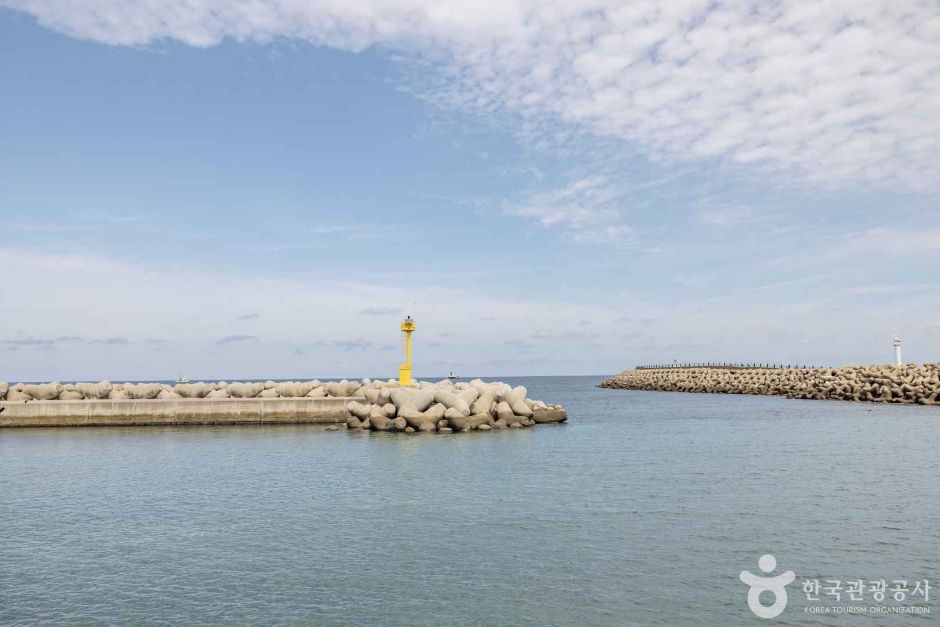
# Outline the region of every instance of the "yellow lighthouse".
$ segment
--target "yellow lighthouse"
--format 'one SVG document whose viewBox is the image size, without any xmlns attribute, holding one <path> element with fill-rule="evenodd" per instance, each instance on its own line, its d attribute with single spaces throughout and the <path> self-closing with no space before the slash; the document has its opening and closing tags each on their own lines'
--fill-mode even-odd
<svg viewBox="0 0 940 627">
<path fill-rule="evenodd" d="M 415 329 L 415 323 L 409 314 L 402 322 L 401 327 L 402 337 L 405 350 L 405 361 L 399 366 L 399 384 L 402 386 L 410 386 L 412 382 L 412 334 Z"/>
</svg>

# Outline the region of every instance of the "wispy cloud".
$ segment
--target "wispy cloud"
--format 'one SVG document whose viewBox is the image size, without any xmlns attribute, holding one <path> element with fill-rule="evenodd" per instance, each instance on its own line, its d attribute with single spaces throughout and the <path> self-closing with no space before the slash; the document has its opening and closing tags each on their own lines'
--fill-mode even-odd
<svg viewBox="0 0 940 627">
<path fill-rule="evenodd" d="M 125 337 L 111 337 L 93 340 L 91 340 L 95 343 L 110 345 L 124 345 L 129 344 L 129 340 Z"/>
<path fill-rule="evenodd" d="M 103 227 L 112 230 L 137 224 L 143 221 L 142 216 L 95 212 L 91 213 L 85 212 L 77 212 L 59 221 L 42 224 L 31 221 L 21 221 L 11 220 L 5 223 L 5 228 L 26 233 L 66 233 L 70 234 L 83 233 L 100 233 Z"/>
<path fill-rule="evenodd" d="M 245 321 L 258 319 L 260 314 L 257 312 L 252 312 L 239 316 L 237 320 L 241 320 Z"/>
<path fill-rule="evenodd" d="M 725 207 L 718 209 L 706 210 L 699 213 L 698 218 L 701 223 L 711 226 L 722 227 L 735 226 L 749 222 L 753 219 L 753 211 L 747 207 Z"/>
<path fill-rule="evenodd" d="M 130 343 L 126 337 L 115 337 L 87 339 L 80 336 L 60 336 L 53 338 L 44 338 L 28 337 L 4 340 L 2 343 L 13 346 L 54 346 L 61 343 L 82 343 L 84 342 L 96 344 L 115 345 L 122 345 Z"/>
<path fill-rule="evenodd" d="M 4 306 L 5 327 L 23 330 L 0 341 L 10 359 L 0 360 L 0 378 L 22 380 L 71 377 L 117 376 L 142 379 L 182 373 L 247 377 L 296 377 L 299 362 L 318 369 L 316 376 L 358 376 L 393 372 L 398 359 L 398 325 L 380 317 L 356 316 L 362 306 L 349 303 L 398 302 L 401 286 L 387 282 L 356 283 L 345 277 L 333 282 L 259 273 L 211 272 L 200 269 L 140 265 L 126 259 L 80 258 L 0 248 L 0 266 L 7 270 L 5 288 L 20 296 Z M 809 268 L 822 278 L 786 286 L 785 281 L 812 275 L 804 266 L 784 267 L 777 285 L 755 290 L 756 280 L 738 282 L 735 277 L 714 282 L 733 297 L 719 303 L 666 290 L 659 296 L 604 282 L 596 303 L 559 289 L 550 298 L 497 284 L 452 285 L 415 280 L 408 295 L 421 304 L 417 340 L 419 362 L 433 352 L 419 347 L 453 332 L 459 336 L 447 341 L 448 353 L 461 356 L 461 361 L 447 366 L 489 375 L 484 363 L 505 357 L 533 360 L 532 373 L 611 371 L 642 361 L 668 359 L 832 359 L 839 362 L 881 360 L 883 338 L 898 333 L 909 342 L 911 359 L 934 360 L 940 341 L 934 321 L 940 308 L 940 293 L 934 285 L 930 263 L 880 264 L 889 272 L 879 273 L 851 258 L 843 268 L 809 254 Z M 265 303 L 277 304 L 277 316 L 263 316 L 255 335 L 244 335 L 244 323 L 214 315 L 222 301 L 232 312 L 267 311 Z M 101 328 L 118 338 L 163 338 L 171 349 L 160 353 L 138 341 L 126 348 L 92 342 Z M 894 282 L 911 288 L 890 298 L 879 298 Z M 665 284 L 678 270 L 671 266 L 650 279 Z M 58 347 L 54 370 L 40 346 Z M 583 347 L 601 343 L 580 357 L 570 343 Z M 310 353 L 312 359 L 291 357 L 297 347 Z M 566 355 L 565 363 L 550 361 L 553 355 Z M 871 299 L 863 308 L 857 304 L 861 296 Z M 310 311 L 317 311 L 315 326 L 311 326 Z M 61 287 L 51 293 L 46 287 L 52 283 Z M 70 281 L 60 281 L 66 267 Z M 153 358 L 140 359 L 141 350 Z"/>
<path fill-rule="evenodd" d="M 226 336 L 220 339 L 215 342 L 216 345 L 224 345 L 234 343 L 250 341 L 257 341 L 259 338 L 253 335 L 237 334 Z"/>
<path fill-rule="evenodd" d="M 55 340 L 51 339 L 45 339 L 28 337 L 24 338 L 9 340 L 4 340 L 4 344 L 15 346 L 35 346 L 50 345 L 55 343 Z"/>
<path fill-rule="evenodd" d="M 573 339 L 580 340 L 597 338 L 600 334 L 596 332 L 574 331 L 562 331 L 556 332 L 540 330 L 531 333 L 530 338 L 536 340 L 556 340 L 560 339 L 567 340 Z"/>
<path fill-rule="evenodd" d="M 906 255 L 919 255 L 940 252 L 940 228 L 914 229 L 880 227 L 850 233 L 839 242 L 832 246 L 832 254 L 836 256 L 845 256 L 857 254 L 880 253 L 888 253 Z"/>
<path fill-rule="evenodd" d="M 311 227 L 306 231 L 315 236 L 323 236 L 336 237 L 349 240 L 368 239 L 374 238 L 395 227 L 384 225 L 379 227 L 365 223 L 360 224 L 344 224 L 322 225 Z"/>
<path fill-rule="evenodd" d="M 332 341 L 332 345 L 346 352 L 361 351 L 369 350 L 373 347 L 374 343 L 363 338 L 355 338 L 357 339 L 345 340 L 336 340 Z"/>
<path fill-rule="evenodd" d="M 123 213 L 92 212 L 90 213 L 83 212 L 76 215 L 75 219 L 100 224 L 102 223 L 107 224 L 121 225 L 128 224 L 136 224 L 144 221 L 143 216 L 133 214 Z"/>
<path fill-rule="evenodd" d="M 514 349 L 520 352 L 527 353 L 535 348 L 533 343 L 522 340 L 508 340 L 503 343 L 509 348 Z"/>
<path fill-rule="evenodd" d="M 356 52 L 375 45 L 429 60 L 439 71 L 428 99 L 485 115 L 503 111 L 515 117 L 523 135 L 544 143 L 564 144 L 580 133 L 619 140 L 658 160 L 684 161 L 711 160 L 785 177 L 794 176 L 826 185 L 843 186 L 861 182 L 885 187 L 936 188 L 940 182 L 940 117 L 936 114 L 940 86 L 940 49 L 936 3 L 916 0 L 837 2 L 796 1 L 781 3 L 692 0 L 681 2 L 592 0 L 554 5 L 550 11 L 534 0 L 512 2 L 441 0 L 437 2 L 365 0 L 349 3 L 276 0 L 246 6 L 226 0 L 141 0 L 133 3 L 122 0 L 6 0 L 5 5 L 32 13 L 46 26 L 79 37 L 113 44 L 142 45 L 170 38 L 195 46 L 212 46 L 226 37 L 263 43 L 287 37 Z"/>
<path fill-rule="evenodd" d="M 870 284 L 868 285 L 862 285 L 846 288 L 843 292 L 848 295 L 863 296 L 882 296 L 892 294 L 900 294 L 910 292 L 916 292 L 924 290 L 937 290 L 938 284 Z"/>
<path fill-rule="evenodd" d="M 404 311 L 400 308 L 390 307 L 372 307 L 361 310 L 360 314 L 374 316 L 379 316 L 400 315 Z"/>
<path fill-rule="evenodd" d="M 557 229 L 575 241 L 583 243 L 608 243 L 626 240 L 633 234 L 633 228 L 622 222 L 621 213 L 614 206 L 619 194 L 618 188 L 603 177 L 595 176 L 575 180 L 564 187 L 532 192 L 523 202 L 506 204 L 506 214 L 532 219 L 545 229 Z"/>
</svg>

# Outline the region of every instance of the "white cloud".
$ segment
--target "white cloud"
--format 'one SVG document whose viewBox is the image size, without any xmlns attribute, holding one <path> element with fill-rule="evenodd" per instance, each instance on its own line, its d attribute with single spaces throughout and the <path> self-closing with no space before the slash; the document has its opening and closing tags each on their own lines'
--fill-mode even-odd
<svg viewBox="0 0 940 627">
<path fill-rule="evenodd" d="M 362 310 L 360 313 L 364 315 L 379 316 L 397 316 L 402 313 L 402 309 L 393 307 L 370 307 Z"/>
<path fill-rule="evenodd" d="M 405 310 L 405 304 L 418 320 L 417 352 L 425 365 L 432 353 L 472 368 L 487 351 L 491 357 L 511 352 L 504 343 L 529 334 L 533 318 L 552 312 L 547 328 L 560 333 L 586 317 L 606 319 L 613 315 L 606 307 L 555 300 L 522 299 L 510 293 L 484 293 L 455 285 L 425 282 L 416 275 L 404 290 L 399 282 L 309 279 L 142 265 L 111 258 L 46 253 L 40 250 L 0 248 L 0 265 L 5 271 L 4 291 L 12 295 L 0 310 L 0 329 L 16 330 L 0 338 L 2 348 L 18 348 L 16 359 L 0 360 L 0 379 L 32 380 L 54 378 L 172 378 L 183 372 L 186 376 L 293 377 L 311 368 L 310 376 L 391 376 L 397 369 L 398 351 L 368 350 L 399 340 L 398 316 L 353 314 Z M 468 334 L 436 349 L 427 344 L 428 339 L 458 329 Z M 481 310 L 499 322 L 474 336 Z M 257 313 L 247 334 L 238 313 L 250 309 Z M 548 355 L 560 350 L 550 342 L 537 348 Z M 37 351 L 55 349 L 55 361 Z M 308 359 L 296 362 L 298 347 Z"/>
<path fill-rule="evenodd" d="M 383 224 L 381 227 L 365 224 L 328 224 L 311 227 L 305 230 L 316 237 L 325 236 L 332 238 L 339 237 L 350 240 L 367 239 L 376 238 L 391 231 L 398 229 L 396 225 Z"/>
<path fill-rule="evenodd" d="M 830 254 L 834 257 L 844 257 L 857 254 L 895 255 L 912 255 L 916 256 L 931 255 L 940 251 L 940 228 L 916 229 L 877 227 L 849 233 L 838 243 L 833 245 Z"/>
<path fill-rule="evenodd" d="M 564 187 L 533 192 L 523 203 L 512 203 L 506 206 L 506 214 L 532 219 L 544 228 L 560 230 L 575 241 L 583 243 L 608 243 L 624 241 L 632 236 L 634 230 L 628 225 L 623 223 L 621 213 L 615 206 L 620 192 L 603 177 L 595 176 L 576 180 Z"/>
<path fill-rule="evenodd" d="M 703 211 L 698 216 L 699 221 L 710 226 L 726 227 L 739 225 L 749 222 L 753 219 L 753 213 L 749 207 L 724 207 L 723 208 Z"/>
<path fill-rule="evenodd" d="M 256 341 L 260 338 L 256 336 L 243 334 L 236 334 L 234 335 L 228 335 L 220 339 L 215 342 L 216 345 L 222 345 L 250 341 Z"/>
<path fill-rule="evenodd" d="M 848 295 L 859 296 L 873 296 L 877 297 L 908 292 L 917 292 L 925 290 L 936 290 L 937 284 L 871 284 L 869 285 L 861 285 L 845 289 L 844 293 Z"/>
<path fill-rule="evenodd" d="M 357 52 L 374 45 L 427 59 L 439 68 L 441 77 L 428 98 L 481 113 L 507 112 L 516 118 L 521 133 L 540 143 L 565 144 L 580 133 L 622 140 L 655 159 L 675 161 L 716 160 L 737 168 L 840 187 L 863 183 L 885 188 L 936 189 L 940 180 L 940 8 L 934 0 L 784 1 L 780 2 L 687 0 L 615 2 L 588 0 L 549 4 L 528 0 L 438 1 L 239 0 L 0 0 L 5 5 L 32 13 L 48 27 L 76 36 L 113 44 L 147 44 L 170 38 L 196 46 L 210 46 L 225 38 L 262 42 L 288 37 Z"/>
<path fill-rule="evenodd" d="M 0 363 L 0 380 L 81 379 L 108 377 L 117 380 L 177 377 L 259 378 L 313 376 L 394 376 L 399 358 L 397 318 L 354 314 L 370 307 L 407 305 L 418 321 L 415 357 L 422 377 L 446 373 L 449 368 L 476 375 L 610 372 L 644 361 L 693 360 L 878 362 L 890 356 L 890 340 L 896 333 L 904 337 L 912 360 L 936 360 L 940 344 L 935 324 L 940 294 L 926 278 L 894 291 L 890 283 L 852 284 L 834 276 L 817 285 L 801 284 L 766 290 L 719 291 L 726 299 L 641 296 L 610 286 L 601 305 L 517 295 L 516 290 L 427 282 L 416 276 L 405 291 L 400 285 L 209 271 L 195 267 L 180 268 L 150 267 L 104 257 L 83 257 L 0 247 L 0 265 L 5 271 L 4 290 L 12 295 L 0 310 L 0 328 L 12 330 L 0 338 L 1 349 L 18 349 Z M 250 307 L 259 314 L 248 335 L 235 314 Z M 457 334 L 436 346 L 430 345 L 445 334 Z M 856 305 L 859 297 L 869 298 L 865 307 Z M 432 372 L 434 361 L 448 364 Z M 602 344 L 584 351 L 595 338 Z"/>
</svg>

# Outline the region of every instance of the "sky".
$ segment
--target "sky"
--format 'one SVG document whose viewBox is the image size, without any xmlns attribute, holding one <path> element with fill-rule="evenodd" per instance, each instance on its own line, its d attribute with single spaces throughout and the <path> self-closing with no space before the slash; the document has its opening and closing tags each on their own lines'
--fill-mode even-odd
<svg viewBox="0 0 940 627">
<path fill-rule="evenodd" d="M 940 6 L 934 0 L 584 2 L 360 0 L 0 0 L 0 380 L 393 377 L 401 357 L 398 325 L 405 313 L 415 316 L 415 375 L 609 374 L 643 363 L 725 361 L 832 365 L 892 362 L 895 334 L 909 362 L 940 362 Z"/>
</svg>

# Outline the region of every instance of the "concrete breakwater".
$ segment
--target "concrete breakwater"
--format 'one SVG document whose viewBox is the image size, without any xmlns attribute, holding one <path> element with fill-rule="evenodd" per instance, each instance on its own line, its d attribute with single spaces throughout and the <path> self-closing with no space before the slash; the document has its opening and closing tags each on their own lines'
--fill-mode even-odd
<svg viewBox="0 0 940 627">
<path fill-rule="evenodd" d="M 513 387 L 504 383 L 488 383 L 477 379 L 467 383 L 456 383 L 446 380 L 435 383 L 421 382 L 409 387 L 398 387 L 394 385 L 379 385 L 363 386 L 364 403 L 354 402 L 347 407 L 350 417 L 347 421 L 347 428 L 413 432 L 487 431 L 502 428 L 523 428 L 539 424 L 564 422 L 568 416 L 562 405 L 549 405 L 544 402 L 527 398 L 527 389 L 523 386 Z"/>
<path fill-rule="evenodd" d="M 599 385 L 604 388 L 734 394 L 782 395 L 788 398 L 846 400 L 931 405 L 940 404 L 940 363 L 918 365 L 912 364 L 897 366 L 865 365 L 830 368 L 756 368 L 680 367 L 646 368 L 625 371 Z"/>
<path fill-rule="evenodd" d="M 436 383 L 419 382 L 409 387 L 400 387 L 395 380 L 379 381 L 364 379 L 360 381 L 240 382 L 189 383 L 173 385 L 158 383 L 116 384 L 106 381 L 91 383 L 0 384 L 0 427 L 183 424 L 298 423 L 347 423 L 348 428 L 393 431 L 449 431 L 486 430 L 503 427 L 526 427 L 534 424 L 565 421 L 567 415 L 563 407 L 529 399 L 525 388 L 475 380 L 469 383 L 457 383 L 447 380 Z"/>
<path fill-rule="evenodd" d="M 346 419 L 346 405 L 354 399 L 342 398 L 258 398 L 190 399 L 125 400 L 108 400 L 0 401 L 0 427 L 140 426 L 163 425 L 285 424 L 340 423 Z"/>
<path fill-rule="evenodd" d="M 318 380 L 299 382 L 244 382 L 180 383 L 173 385 L 162 383 L 122 383 L 114 384 L 106 380 L 95 383 L 79 383 L 63 384 L 57 381 L 41 384 L 28 384 L 18 383 L 11 385 L 0 381 L 0 400 L 10 401 L 136 400 L 208 399 L 249 398 L 314 398 L 355 396 L 362 387 L 372 382 L 366 379 L 361 381 L 322 382 Z"/>
</svg>

